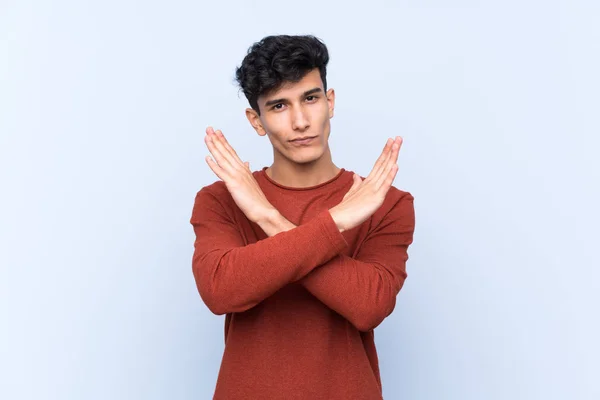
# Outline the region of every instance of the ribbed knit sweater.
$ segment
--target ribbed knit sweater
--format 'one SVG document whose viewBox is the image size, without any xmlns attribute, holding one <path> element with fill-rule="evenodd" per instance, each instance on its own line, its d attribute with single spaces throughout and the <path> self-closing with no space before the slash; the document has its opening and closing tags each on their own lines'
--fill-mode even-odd
<svg viewBox="0 0 600 400">
<path fill-rule="evenodd" d="M 200 189 L 195 198 L 191 219 L 195 235 L 192 270 L 201 299 L 213 314 L 225 316 L 225 346 L 213 398 L 217 400 L 319 400 L 382 400 L 382 387 L 373 330 L 395 309 L 396 298 L 406 279 L 407 250 L 413 239 L 415 223 L 413 195 L 391 186 L 382 205 L 367 221 L 352 229 L 340 232 L 328 210 L 338 204 L 353 184 L 353 172 L 342 168 L 334 178 L 315 186 L 301 188 L 287 187 L 276 182 L 268 176 L 265 168 L 252 172 L 268 200 L 282 215 L 298 227 L 269 236 L 254 222 L 249 221 L 233 200 L 224 183 L 219 180 Z"/>
</svg>

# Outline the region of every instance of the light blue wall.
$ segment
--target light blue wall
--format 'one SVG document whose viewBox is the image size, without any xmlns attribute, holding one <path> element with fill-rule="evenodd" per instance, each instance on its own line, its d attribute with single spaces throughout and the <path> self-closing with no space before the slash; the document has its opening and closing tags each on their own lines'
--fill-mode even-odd
<svg viewBox="0 0 600 400">
<path fill-rule="evenodd" d="M 331 142 L 335 164 L 367 175 L 387 136 L 404 136 L 395 185 L 414 194 L 417 224 L 408 267 L 408 277 L 393 314 L 375 330 L 386 400 L 600 399 L 599 263 L 593 251 L 599 242 L 600 5 L 592 1 L 421 1 L 350 3 L 300 2 L 96 1 L 0 1 L 0 399 L 210 399 L 223 350 L 223 318 L 212 315 L 199 299 L 190 267 L 194 236 L 189 220 L 196 190 L 216 179 L 205 163 L 204 129 L 208 124 L 222 129 L 253 170 L 272 163 L 271 145 L 252 131 L 244 115 L 246 100 L 233 84 L 233 74 L 250 44 L 270 33 L 312 33 L 323 39 L 330 48 L 329 86 L 336 89 L 337 99 Z"/>
</svg>

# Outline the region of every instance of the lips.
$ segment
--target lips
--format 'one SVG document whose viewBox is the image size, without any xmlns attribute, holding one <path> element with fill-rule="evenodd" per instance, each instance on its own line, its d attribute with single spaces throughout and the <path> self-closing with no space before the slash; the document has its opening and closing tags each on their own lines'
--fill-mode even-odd
<svg viewBox="0 0 600 400">
<path fill-rule="evenodd" d="M 293 142 L 306 142 L 310 140 L 311 139 L 313 139 L 317 136 L 306 136 L 304 137 L 303 137 L 291 140 Z"/>
</svg>

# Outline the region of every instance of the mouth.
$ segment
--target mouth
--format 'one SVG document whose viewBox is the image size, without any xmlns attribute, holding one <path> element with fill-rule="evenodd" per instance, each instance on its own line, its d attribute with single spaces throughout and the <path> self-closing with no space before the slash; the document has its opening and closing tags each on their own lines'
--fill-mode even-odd
<svg viewBox="0 0 600 400">
<path fill-rule="evenodd" d="M 305 136 L 307 137 L 303 137 L 295 139 L 290 141 L 292 143 L 300 145 L 303 144 L 308 144 L 316 138 L 316 136 Z"/>
</svg>

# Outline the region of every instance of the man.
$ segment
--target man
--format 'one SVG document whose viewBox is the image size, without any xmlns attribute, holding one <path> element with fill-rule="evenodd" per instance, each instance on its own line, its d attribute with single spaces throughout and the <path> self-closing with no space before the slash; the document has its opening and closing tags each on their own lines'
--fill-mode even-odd
<svg viewBox="0 0 600 400">
<path fill-rule="evenodd" d="M 273 148 L 274 158 L 272 165 L 252 172 L 247 162 L 243 162 L 220 131 L 207 128 L 205 140 L 211 155 L 205 160 L 219 180 L 201 189 L 196 195 L 191 220 L 196 235 L 192 267 L 199 294 L 208 308 L 216 315 L 225 315 L 225 348 L 214 394 L 216 400 L 320 399 L 335 400 L 382 399 L 382 390 L 373 330 L 394 310 L 396 298 L 406 278 L 407 250 L 413 239 L 415 221 L 412 195 L 393 186 L 402 138 L 389 139 L 367 178 L 334 165 L 328 143 L 334 111 L 335 90 L 327 89 L 326 68 L 329 58 L 326 46 L 314 36 L 268 36 L 253 45 L 236 72 L 237 79 L 251 106 L 245 111 L 249 122 L 260 136 L 267 136 Z"/>
</svg>

